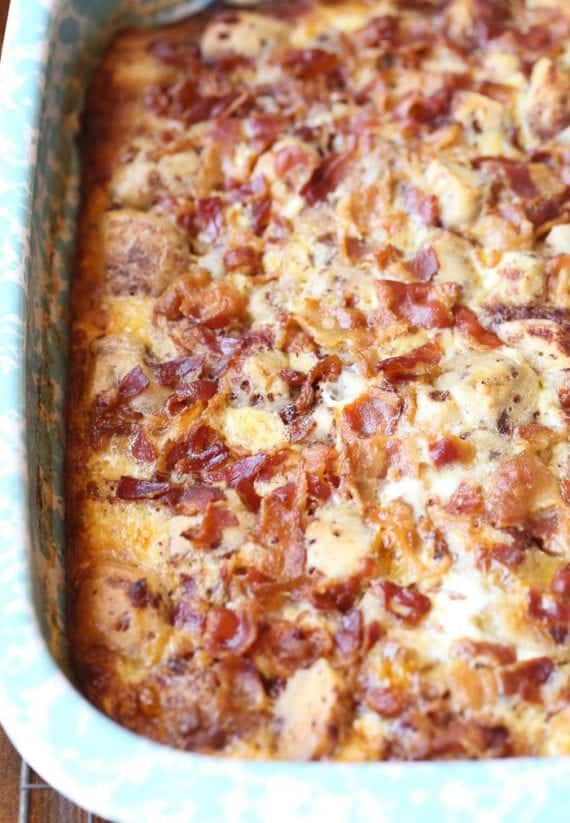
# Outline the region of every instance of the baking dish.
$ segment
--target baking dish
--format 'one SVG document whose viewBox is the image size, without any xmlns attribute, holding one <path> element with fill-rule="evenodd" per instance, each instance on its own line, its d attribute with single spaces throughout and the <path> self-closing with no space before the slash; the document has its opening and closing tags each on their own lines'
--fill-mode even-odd
<svg viewBox="0 0 570 823">
<path fill-rule="evenodd" d="M 77 196 L 73 143 L 84 84 L 92 61 L 113 30 L 156 13 L 179 13 L 180 3 L 151 0 L 18 0 L 12 3 L 1 70 L 2 180 L 0 206 L 4 226 L 0 283 L 0 519 L 5 537 L 0 600 L 2 651 L 0 658 L 0 720 L 22 754 L 48 782 L 78 803 L 117 821 L 256 820 L 271 817 L 304 820 L 404 819 L 419 812 L 425 819 L 533 819 L 543 814 L 561 814 L 570 771 L 569 759 L 493 761 L 484 763 L 370 764 L 364 765 L 261 763 L 227 761 L 177 752 L 131 735 L 102 716 L 77 693 L 66 675 L 62 593 L 63 519 L 61 484 L 63 448 L 62 406 L 65 388 L 66 302 Z M 199 5 L 186 3 L 185 12 Z"/>
</svg>

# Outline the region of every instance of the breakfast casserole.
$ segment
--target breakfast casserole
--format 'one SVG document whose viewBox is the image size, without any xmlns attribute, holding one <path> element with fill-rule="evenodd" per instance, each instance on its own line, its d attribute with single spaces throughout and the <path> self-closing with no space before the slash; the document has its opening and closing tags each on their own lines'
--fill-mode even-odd
<svg viewBox="0 0 570 823">
<path fill-rule="evenodd" d="M 298 0 L 215 6 L 179 24 L 119 33 L 93 76 L 82 129 L 83 199 L 73 291 L 67 473 L 69 635 L 77 681 L 93 704 L 131 730 L 182 749 L 244 758 L 359 761 L 487 758 L 570 753 L 570 8 L 558 0 Z"/>
</svg>

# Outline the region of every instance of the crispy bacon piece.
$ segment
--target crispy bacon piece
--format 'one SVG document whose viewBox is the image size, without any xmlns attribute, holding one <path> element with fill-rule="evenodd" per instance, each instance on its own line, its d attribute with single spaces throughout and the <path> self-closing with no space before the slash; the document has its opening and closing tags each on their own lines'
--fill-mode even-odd
<svg viewBox="0 0 570 823">
<path fill-rule="evenodd" d="M 485 572 L 490 570 L 494 561 L 509 569 L 513 570 L 520 566 L 524 560 L 525 556 L 525 549 L 516 541 L 512 543 L 504 543 L 496 544 L 480 549 L 477 555 L 476 564 L 478 568 Z"/>
<path fill-rule="evenodd" d="M 137 462 L 145 463 L 154 461 L 157 456 L 157 452 L 155 446 L 148 438 L 143 429 L 139 429 L 136 433 L 131 444 L 131 453 Z"/>
<path fill-rule="evenodd" d="M 261 236 L 269 224 L 271 215 L 272 202 L 270 198 L 264 198 L 264 199 L 256 201 L 251 205 L 251 229 L 256 236 Z"/>
<path fill-rule="evenodd" d="M 212 120 L 207 133 L 212 142 L 218 146 L 222 147 L 222 150 L 233 150 L 240 140 L 242 136 L 242 122 L 236 119 L 229 117 L 219 117 Z"/>
<path fill-rule="evenodd" d="M 455 312 L 455 325 L 460 331 L 473 339 L 479 344 L 493 349 L 501 346 L 502 342 L 498 336 L 481 325 L 475 313 L 463 306 L 458 306 Z"/>
<path fill-rule="evenodd" d="M 509 187 L 514 194 L 522 198 L 532 199 L 538 197 L 540 193 L 531 176 L 528 165 L 523 163 L 511 162 L 503 163 L 504 174 Z"/>
<path fill-rule="evenodd" d="M 401 730 L 400 737 L 394 749 L 394 754 L 405 759 L 436 759 L 450 756 L 469 758 L 482 758 L 505 757 L 513 754 L 513 747 L 508 728 L 503 725 L 486 725 L 473 720 L 458 719 L 447 711 L 431 712 L 426 715 L 422 713 L 405 711 L 398 723 Z"/>
<path fill-rule="evenodd" d="M 170 444 L 167 448 L 165 461 L 167 470 L 175 469 L 182 473 L 191 473 L 205 470 L 210 471 L 220 466 L 228 460 L 230 454 L 229 450 L 216 431 L 207 425 L 199 425 L 188 433 Z"/>
<path fill-rule="evenodd" d="M 465 638 L 456 645 L 457 652 L 469 661 L 473 663 L 483 663 L 486 665 L 492 665 L 497 664 L 502 666 L 511 664 L 516 662 L 516 651 L 513 646 L 483 641 L 477 641 Z"/>
<path fill-rule="evenodd" d="M 117 486 L 117 497 L 124 500 L 143 500 L 152 499 L 175 508 L 178 513 L 185 514 L 195 514 L 205 510 L 210 503 L 226 499 L 224 493 L 219 488 L 196 485 L 189 486 L 171 482 L 164 474 L 157 473 L 150 479 L 138 478 L 127 476 L 121 476 Z"/>
<path fill-rule="evenodd" d="M 407 184 L 403 190 L 403 203 L 406 213 L 417 217 L 425 224 L 429 226 L 437 226 L 441 225 L 441 221 L 439 203 L 436 197 L 421 191 L 411 184 Z"/>
<path fill-rule="evenodd" d="M 117 391 L 117 401 L 120 403 L 126 403 L 131 399 L 141 394 L 151 383 L 142 370 L 140 366 L 136 366 L 123 378 L 119 384 Z"/>
<path fill-rule="evenodd" d="M 367 242 L 351 236 L 345 238 L 345 253 L 348 260 L 353 263 L 357 262 L 370 254 L 372 250 L 370 246 Z M 357 311 L 354 309 L 347 309 L 346 312 L 352 312 Z M 356 327 L 354 324 L 349 327 Z"/>
<path fill-rule="evenodd" d="M 381 305 L 385 307 L 401 320 L 406 320 L 412 325 L 427 329 L 436 328 L 448 328 L 452 326 L 454 321 L 453 313 L 447 305 L 439 299 L 438 291 L 431 285 L 423 283 L 406 283 L 390 280 L 379 280 L 378 285 L 378 292 Z"/>
<path fill-rule="evenodd" d="M 562 477 L 560 481 L 560 489 L 562 498 L 567 505 L 570 505 L 570 478 L 566 477 Z"/>
<path fill-rule="evenodd" d="M 568 563 L 559 569 L 553 577 L 550 588 L 553 593 L 563 598 L 570 598 L 570 563 Z"/>
<path fill-rule="evenodd" d="M 254 176 L 246 182 L 240 185 L 230 183 L 228 187 L 228 200 L 232 203 L 250 203 L 263 200 L 269 196 L 270 190 L 267 179 L 263 174 Z"/>
<path fill-rule="evenodd" d="M 247 299 L 230 285 L 223 282 L 211 282 L 205 285 L 196 285 L 194 278 L 190 275 L 179 278 L 168 288 L 155 305 L 155 312 L 164 316 L 169 320 L 173 321 L 186 318 L 198 325 L 202 325 L 210 329 L 220 329 L 244 320 L 247 306 Z"/>
<path fill-rule="evenodd" d="M 110 398 L 106 394 L 96 396 L 91 415 L 90 428 L 91 442 L 95 448 L 100 448 L 108 438 L 114 435 L 129 435 L 139 430 L 142 414 L 134 410 L 128 405 L 118 403 L 115 395 Z"/>
<path fill-rule="evenodd" d="M 272 200 L 270 194 L 270 189 L 266 179 L 263 175 L 257 175 L 247 182 L 237 187 L 233 186 L 228 190 L 228 198 L 230 202 L 237 202 L 249 205 L 250 227 L 252 232 L 257 236 L 261 236 L 267 227 L 270 221 L 272 212 Z"/>
<path fill-rule="evenodd" d="M 457 515 L 470 514 L 474 514 L 481 511 L 483 503 L 482 495 L 480 489 L 466 482 L 461 482 L 457 489 L 444 507 L 449 513 Z"/>
<path fill-rule="evenodd" d="M 355 576 L 346 580 L 328 585 L 324 588 L 311 589 L 309 592 L 309 598 L 314 606 L 318 609 L 324 611 L 337 610 L 344 613 L 350 611 L 354 606 L 355 601 L 363 581 L 359 577 Z"/>
<path fill-rule="evenodd" d="M 223 491 L 215 487 L 200 485 L 186 485 L 178 489 L 174 488 L 174 493 L 169 492 L 165 497 L 165 501 L 174 505 L 178 513 L 188 515 L 193 515 L 205 510 L 209 504 L 226 499 Z"/>
<path fill-rule="evenodd" d="M 301 627 L 287 620 L 275 620 L 261 629 L 255 652 L 263 659 L 263 669 L 267 671 L 270 676 L 288 678 L 299 668 L 306 668 L 331 649 L 331 638 L 325 630 L 320 628 L 309 628 Z"/>
<path fill-rule="evenodd" d="M 292 49 L 288 50 L 283 59 L 283 67 L 300 79 L 309 79 L 321 74 L 329 74 L 334 71 L 339 67 L 339 60 L 336 54 L 333 52 L 318 48 L 305 48 L 303 49 Z"/>
<path fill-rule="evenodd" d="M 373 686 L 366 689 L 365 694 L 365 700 L 366 704 L 370 709 L 383 717 L 391 719 L 400 716 L 403 712 L 406 706 L 406 700 L 405 696 L 401 690 L 394 687 L 383 687 Z"/>
<path fill-rule="evenodd" d="M 527 217 L 532 223 L 536 229 L 551 221 L 559 219 L 563 211 L 568 211 L 568 205 L 565 201 L 565 195 L 557 197 L 541 198 L 524 203 L 524 209 Z"/>
<path fill-rule="evenodd" d="M 150 382 L 140 366 L 136 366 L 126 375 L 122 379 L 116 389 L 101 393 L 95 399 L 91 413 L 90 432 L 93 445 L 98 448 L 102 445 L 106 438 L 115 434 L 122 435 L 135 434 L 140 431 L 138 424 L 143 416 L 129 406 L 129 401 L 138 396 L 148 388 Z"/>
<path fill-rule="evenodd" d="M 339 484 L 339 478 L 337 472 L 337 453 L 335 449 L 321 444 L 316 444 L 303 449 L 303 464 L 306 474 L 306 478 L 308 495 L 316 500 L 325 501 L 329 499 L 333 491 Z"/>
<path fill-rule="evenodd" d="M 530 452 L 524 452 L 504 462 L 493 474 L 490 479 L 487 495 L 487 511 L 492 524 L 501 528 L 519 526 L 523 525 L 529 517 L 532 503 L 535 494 L 544 484 L 548 484 L 551 479 L 551 475 L 540 459 Z"/>
<path fill-rule="evenodd" d="M 205 633 L 204 637 L 206 647 L 213 655 L 225 654 L 242 655 L 250 649 L 256 641 L 258 633 L 258 625 L 256 611 L 252 604 L 247 604 L 238 611 L 233 610 L 222 607 L 214 607 L 209 610 L 206 618 Z"/>
<path fill-rule="evenodd" d="M 149 606 L 152 606 L 156 608 L 160 600 L 159 596 L 152 593 L 145 578 L 142 578 L 128 585 L 127 593 L 128 599 L 134 608 L 145 608 Z"/>
<path fill-rule="evenodd" d="M 545 594 L 531 588 L 529 593 L 528 610 L 529 616 L 543 625 L 556 643 L 561 644 L 565 642 L 570 632 L 570 604 L 566 598 L 561 599 L 551 594 Z"/>
<path fill-rule="evenodd" d="M 256 115 L 247 119 L 246 124 L 249 132 L 257 148 L 261 151 L 267 150 L 281 135 L 287 123 L 286 117 L 271 115 Z"/>
<path fill-rule="evenodd" d="M 377 16 L 372 18 L 367 21 L 365 26 L 355 32 L 352 36 L 357 48 L 377 48 L 391 46 L 398 42 L 398 38 L 400 23 L 398 16 L 386 14 Z"/>
<path fill-rule="evenodd" d="M 274 162 L 275 171 L 278 177 L 288 180 L 290 171 L 294 169 L 305 169 L 310 172 L 314 165 L 313 156 L 301 145 L 294 144 L 284 146 L 275 153 Z"/>
<path fill-rule="evenodd" d="M 429 342 L 405 355 L 388 358 L 378 363 L 378 370 L 383 372 L 387 379 L 393 382 L 412 380 L 424 377 L 435 377 L 439 371 L 438 366 L 441 359 L 441 352 L 436 342 Z"/>
<path fill-rule="evenodd" d="M 198 632 L 202 635 L 205 626 L 207 611 L 207 607 L 205 603 L 192 599 L 181 599 L 174 603 L 171 613 L 171 624 L 177 628 L 183 628 Z M 190 596 L 194 593 L 190 592 Z"/>
<path fill-rule="evenodd" d="M 365 505 L 377 506 L 377 482 L 386 476 L 388 465 L 385 434 L 377 434 L 367 438 L 360 437 L 353 431 L 343 415 L 340 426 L 341 450 L 339 465 L 339 471 L 342 488 L 352 497 L 356 496 Z"/>
<path fill-rule="evenodd" d="M 540 702 L 540 689 L 549 679 L 554 670 L 554 663 L 549 657 L 538 657 L 520 662 L 501 671 L 500 677 L 503 693 L 508 696 L 516 695 L 523 700 L 530 702 Z"/>
<path fill-rule="evenodd" d="M 273 491 L 263 498 L 258 518 L 257 531 L 258 537 L 266 549 L 261 571 L 276 579 L 294 579 L 300 576 L 304 570 L 306 555 L 304 543 L 303 513 L 305 501 L 305 491 L 298 483 L 289 482 Z"/>
<path fill-rule="evenodd" d="M 429 598 L 419 592 L 414 585 L 403 587 L 396 584 L 388 579 L 374 585 L 374 590 L 380 595 L 384 608 L 391 614 L 407 626 L 416 626 L 431 609 L 431 602 Z"/>
<path fill-rule="evenodd" d="M 301 388 L 305 382 L 306 377 L 306 373 L 304 372 L 289 368 L 280 369 L 279 375 L 290 388 Z"/>
<path fill-rule="evenodd" d="M 261 254 L 252 246 L 243 245 L 229 249 L 225 252 L 223 260 L 226 268 L 228 271 L 240 270 L 243 274 L 254 275 L 259 272 L 261 265 Z"/>
<path fill-rule="evenodd" d="M 511 18 L 511 4 L 509 0 L 473 0 L 473 20 L 474 26 L 473 33 L 476 44 L 483 44 L 500 36 L 508 28 Z"/>
<path fill-rule="evenodd" d="M 460 462 L 467 463 L 473 458 L 475 449 L 472 444 L 467 441 L 453 435 L 447 435 L 437 439 L 429 444 L 428 449 L 431 458 L 437 468 L 441 468 L 452 463 Z"/>
<path fill-rule="evenodd" d="M 254 483 L 261 475 L 270 473 L 286 459 L 286 452 L 281 451 L 271 453 L 261 452 L 239 459 L 217 471 L 210 472 L 211 479 L 225 481 L 229 487 L 236 490 L 245 506 L 252 512 L 258 512 L 260 504 L 260 498 L 255 490 Z"/>
<path fill-rule="evenodd" d="M 439 260 L 435 251 L 431 246 L 425 246 L 418 251 L 412 260 L 405 263 L 405 268 L 414 279 L 425 283 L 431 281 L 440 269 Z"/>
<path fill-rule="evenodd" d="M 565 412 L 570 413 L 570 388 L 566 387 L 562 387 L 558 393 L 559 401 L 561 406 Z"/>
<path fill-rule="evenodd" d="M 344 407 L 343 414 L 352 430 L 361 437 L 370 437 L 380 430 L 388 435 L 394 432 L 402 412 L 403 402 L 397 393 L 374 387 L 371 392 L 363 395 Z"/>
<path fill-rule="evenodd" d="M 395 107 L 392 115 L 405 126 L 417 127 L 434 126 L 441 124 L 444 118 L 449 115 L 453 94 L 460 85 L 447 81 L 440 89 L 429 95 L 425 96 L 415 92 L 406 95 Z"/>
<path fill-rule="evenodd" d="M 384 269 L 391 264 L 397 262 L 402 258 L 403 254 L 400 249 L 389 243 L 380 248 L 376 254 L 376 260 L 380 269 Z"/>
<path fill-rule="evenodd" d="M 341 622 L 341 628 L 336 632 L 335 639 L 335 643 L 340 655 L 344 658 L 352 659 L 357 653 L 362 645 L 363 633 L 363 622 L 361 610 L 356 609 L 344 615 Z"/>
<path fill-rule="evenodd" d="M 207 242 L 214 242 L 222 231 L 224 220 L 224 205 L 220 197 L 213 196 L 200 199 L 193 203 L 188 204 L 178 215 L 177 221 L 193 238 L 202 232 Z"/>
<path fill-rule="evenodd" d="M 568 204 L 568 190 L 563 189 L 553 196 L 543 196 L 533 179 L 531 175 L 530 167 L 525 163 L 518 162 L 508 158 L 498 157 L 481 157 L 474 161 L 475 165 L 488 165 L 493 169 L 498 168 L 510 194 L 516 198 L 522 211 L 537 229 L 547 222 L 557 219 Z"/>
<path fill-rule="evenodd" d="M 300 352 L 305 351 L 312 352 L 316 352 L 316 345 L 314 340 L 311 336 L 298 322 L 292 315 L 280 315 L 279 320 L 278 331 L 276 335 L 276 346 L 281 350 L 287 352 Z"/>
<path fill-rule="evenodd" d="M 331 355 L 320 359 L 307 374 L 298 397 L 279 414 L 285 424 L 291 424 L 299 417 L 309 412 L 313 407 L 317 398 L 317 389 L 320 381 L 333 381 L 339 378 L 342 367 L 342 363 L 337 355 Z"/>
<path fill-rule="evenodd" d="M 160 497 L 170 490 L 170 483 L 166 481 L 149 480 L 145 479 L 126 476 L 122 476 L 119 481 L 117 487 L 117 497 L 123 500 L 132 500 L 155 499 Z"/>
<path fill-rule="evenodd" d="M 182 536 L 186 537 L 202 548 L 207 549 L 215 549 L 220 545 L 223 538 L 223 532 L 227 528 L 239 525 L 239 521 L 235 515 L 227 509 L 210 502 L 207 505 L 202 521 L 198 527 L 184 532 Z"/>
<path fill-rule="evenodd" d="M 242 90 L 229 91 L 225 93 L 202 95 L 199 90 L 195 77 L 189 76 L 170 88 L 153 87 L 148 89 L 145 96 L 145 106 L 159 116 L 166 116 L 182 121 L 188 126 L 204 121 L 227 117 L 231 114 L 236 114 L 241 109 L 248 107 L 243 105 L 248 102 L 249 96 L 247 92 Z"/>
<path fill-rule="evenodd" d="M 179 383 L 185 382 L 187 378 L 192 378 L 199 377 L 203 369 L 206 359 L 202 356 L 182 356 L 178 358 L 158 364 L 155 369 L 160 384 L 166 387 L 173 388 L 177 387 Z"/>
<path fill-rule="evenodd" d="M 327 198 L 329 194 L 335 190 L 340 183 L 345 173 L 352 158 L 354 149 L 351 149 L 344 152 L 331 154 L 323 159 L 319 165 L 314 171 L 307 183 L 301 188 L 300 193 L 305 199 L 309 205 L 313 206 Z"/>
<path fill-rule="evenodd" d="M 541 52 L 548 51 L 551 47 L 553 34 L 547 25 L 542 25 L 539 24 L 530 26 L 526 31 L 517 30 L 513 32 L 516 41 L 524 50 Z"/>
</svg>

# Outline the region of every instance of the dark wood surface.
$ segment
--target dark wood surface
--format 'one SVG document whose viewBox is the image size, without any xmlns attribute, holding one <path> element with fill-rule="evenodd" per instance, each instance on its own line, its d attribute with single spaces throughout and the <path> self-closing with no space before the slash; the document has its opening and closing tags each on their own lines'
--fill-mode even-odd
<svg viewBox="0 0 570 823">
<path fill-rule="evenodd" d="M 20 805 L 20 782 L 22 762 L 0 726 L 0 823 L 17 823 Z M 44 789 L 34 789 L 27 792 L 29 802 L 27 821 L 31 823 L 87 823 L 89 815 L 48 787 Z M 9 0 L 0 0 L 0 44 L 2 40 L 9 3 Z M 34 784 L 45 784 L 38 776 L 30 771 L 30 782 Z M 105 823 L 99 818 L 93 817 L 93 823 Z"/>
</svg>

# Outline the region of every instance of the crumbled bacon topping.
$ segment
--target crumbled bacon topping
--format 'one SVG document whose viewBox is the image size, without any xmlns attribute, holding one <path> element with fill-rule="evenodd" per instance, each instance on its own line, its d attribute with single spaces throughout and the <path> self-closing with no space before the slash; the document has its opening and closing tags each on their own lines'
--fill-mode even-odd
<svg viewBox="0 0 570 823">
<path fill-rule="evenodd" d="M 209 502 L 206 507 L 201 523 L 197 528 L 193 528 L 184 532 L 183 536 L 187 538 L 200 547 L 206 549 L 213 549 L 218 548 L 222 541 L 225 528 L 238 526 L 239 522 L 236 516 L 226 508 Z"/>
<path fill-rule="evenodd" d="M 461 482 L 457 489 L 449 499 L 445 507 L 447 511 L 453 514 L 474 514 L 482 509 L 483 500 L 481 490 L 466 482 Z"/>
<path fill-rule="evenodd" d="M 181 473 L 189 473 L 214 469 L 226 462 L 230 454 L 229 450 L 216 431 L 206 425 L 199 425 L 188 434 L 170 444 L 166 451 L 165 462 L 167 470 L 175 469 Z"/>
<path fill-rule="evenodd" d="M 381 280 L 378 284 L 378 289 L 380 304 L 384 306 L 398 318 L 407 321 L 412 325 L 427 329 L 452 327 L 454 320 L 453 315 L 448 305 L 440 298 L 444 296 L 431 285 L 424 283 L 405 283 L 389 280 Z"/>
<path fill-rule="evenodd" d="M 209 329 L 221 329 L 244 319 L 247 305 L 244 297 L 238 291 L 228 284 L 215 282 L 197 286 L 193 276 L 181 278 L 173 283 L 156 303 L 155 312 L 163 315 L 169 320 L 174 321 L 186 318 L 195 324 L 202 325 Z"/>
<path fill-rule="evenodd" d="M 565 642 L 570 632 L 570 603 L 567 602 L 567 598 L 559 598 L 552 594 L 541 593 L 532 588 L 529 593 L 528 606 L 528 612 L 531 618 L 542 624 L 555 642 L 561 644 Z"/>
<path fill-rule="evenodd" d="M 549 679 L 554 669 L 553 661 L 547 657 L 540 657 L 520 662 L 501 671 L 501 683 L 504 694 L 508 696 L 516 695 L 525 701 L 534 702 L 540 700 L 540 689 Z"/>
<path fill-rule="evenodd" d="M 490 331 L 480 324 L 478 319 L 474 312 L 464 306 L 459 306 L 455 312 L 455 325 L 461 332 L 467 335 L 481 345 L 490 348 L 496 348 L 502 345 L 502 342 L 496 334 Z"/>
<path fill-rule="evenodd" d="M 336 154 L 332 154 L 326 157 L 315 170 L 309 180 L 301 189 L 300 193 L 306 200 L 309 205 L 313 206 L 326 199 L 338 186 L 341 182 L 344 174 L 353 155 L 353 151 L 347 151 Z"/>
<path fill-rule="evenodd" d="M 402 691 L 394 687 L 379 687 L 371 687 L 366 690 L 365 699 L 366 705 L 375 712 L 385 718 L 392 718 L 397 717 L 402 714 L 406 705 L 406 699 Z"/>
<path fill-rule="evenodd" d="M 305 562 L 304 529 L 302 511 L 304 496 L 298 483 L 290 482 L 273 491 L 262 499 L 258 521 L 258 536 L 265 548 L 262 570 L 274 578 L 294 579 L 304 571 Z"/>
<path fill-rule="evenodd" d="M 338 57 L 334 52 L 325 50 L 320 48 L 307 48 L 303 49 L 291 49 L 284 55 L 283 64 L 285 68 L 291 70 L 294 75 L 301 79 L 308 79 L 321 74 L 328 74 L 336 70 L 339 65 Z"/>
<path fill-rule="evenodd" d="M 414 279 L 423 282 L 427 282 L 432 280 L 439 270 L 439 261 L 436 253 L 431 246 L 426 246 L 419 250 L 416 254 L 410 261 L 406 263 L 406 269 Z"/>
<path fill-rule="evenodd" d="M 441 351 L 436 343 L 430 342 L 404 355 L 389 358 L 380 362 L 377 369 L 383 372 L 389 381 L 396 382 L 418 379 L 418 378 L 435 376 L 438 372 L 438 365 L 441 359 Z"/>
<path fill-rule="evenodd" d="M 428 449 L 431 458 L 437 468 L 441 468 L 449 464 L 458 462 L 465 463 L 469 462 L 472 458 L 474 454 L 474 448 L 469 442 L 453 435 L 448 435 L 438 438 L 429 444 Z"/>
<path fill-rule="evenodd" d="M 325 630 L 298 626 L 294 623 L 286 620 L 275 620 L 261 628 L 256 649 L 257 653 L 261 658 L 273 677 L 290 677 L 298 668 L 307 668 L 332 647 L 331 638 Z"/>
<path fill-rule="evenodd" d="M 548 471 L 542 462 L 534 455 L 529 452 L 524 452 L 504 462 L 491 477 L 487 494 L 487 509 L 492 523 L 500 527 L 514 527 L 524 525 L 529 516 L 534 496 L 539 488 L 548 482 Z"/>
<path fill-rule="evenodd" d="M 413 185 L 409 184 L 404 188 L 403 195 L 404 208 L 407 213 L 418 218 L 425 224 L 429 226 L 436 226 L 440 225 L 440 210 L 439 203 L 436 197 L 421 191 Z"/>
<path fill-rule="evenodd" d="M 124 500 L 133 500 L 152 499 L 160 497 L 170 490 L 170 483 L 166 481 L 155 481 L 125 476 L 121 476 L 117 486 L 117 497 Z"/>
<path fill-rule="evenodd" d="M 261 261 L 261 257 L 258 251 L 251 246 L 240 246 L 229 249 L 224 255 L 224 264 L 229 271 L 238 270 L 249 275 L 255 275 L 260 269 Z"/>
<path fill-rule="evenodd" d="M 369 394 L 362 395 L 350 404 L 346 405 L 343 412 L 351 429 L 357 434 L 364 437 L 370 437 L 380 430 L 388 434 L 392 434 L 396 427 L 403 408 L 402 400 L 397 393 L 380 389 L 375 389 Z"/>
<path fill-rule="evenodd" d="M 222 607 L 212 607 L 207 614 L 205 628 L 205 640 L 206 646 L 211 653 L 215 655 L 230 653 L 234 655 L 242 655 L 250 649 L 256 640 L 258 632 L 258 625 L 255 610 L 252 606 L 246 606 L 238 611 Z"/>
<path fill-rule="evenodd" d="M 432 608 L 430 599 L 418 591 L 415 586 L 402 587 L 390 581 L 386 580 L 375 585 L 375 589 L 381 597 L 385 609 L 400 621 L 408 626 L 416 626 Z"/>
</svg>

